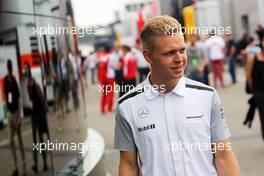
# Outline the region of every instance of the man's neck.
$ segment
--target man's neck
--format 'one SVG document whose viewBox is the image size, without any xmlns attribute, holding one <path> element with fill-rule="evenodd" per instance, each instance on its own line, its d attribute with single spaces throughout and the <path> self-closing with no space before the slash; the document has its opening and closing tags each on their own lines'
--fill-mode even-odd
<svg viewBox="0 0 264 176">
<path fill-rule="evenodd" d="M 156 85 L 154 86 L 158 87 L 158 91 L 163 93 L 165 94 L 170 92 L 175 88 L 178 83 L 179 79 L 165 80 L 160 78 L 156 75 L 152 73 L 151 72 L 149 79 L 150 84 L 153 86 Z"/>
</svg>

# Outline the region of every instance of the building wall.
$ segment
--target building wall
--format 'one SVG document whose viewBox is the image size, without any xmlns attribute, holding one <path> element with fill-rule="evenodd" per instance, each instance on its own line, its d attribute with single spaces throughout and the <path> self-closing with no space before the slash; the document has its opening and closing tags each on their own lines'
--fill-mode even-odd
<svg viewBox="0 0 264 176">
<path fill-rule="evenodd" d="M 16 27 L 18 23 L 19 24 L 24 23 L 26 22 L 31 23 L 33 22 L 33 17 L 31 16 L 24 16 L 20 15 L 12 14 L 1 13 L 0 18 L 1 25 L 0 32 L 6 31 Z M 23 12 L 29 13 L 33 13 L 33 9 L 32 0 L 22 0 L 24 1 L 18 0 L 1 0 L 0 3 L 0 10 L 6 11 Z"/>
<path fill-rule="evenodd" d="M 242 16 L 247 16 L 248 20 L 248 31 L 250 35 L 255 36 L 255 32 L 256 26 L 259 22 L 260 23 L 264 24 L 264 4 L 263 0 L 250 0 L 252 1 L 244 0 L 219 0 L 223 13 L 224 11 L 223 16 L 224 25 L 230 25 L 231 23 L 232 31 L 233 33 L 235 38 L 239 38 L 240 37 L 242 32 L 244 31 L 245 27 L 243 24 Z"/>
<path fill-rule="evenodd" d="M 172 16 L 174 15 L 174 11 L 176 10 L 174 6 L 173 8 L 173 1 L 177 1 L 175 0 L 159 0 L 160 9 L 161 13 L 161 15 L 168 15 Z"/>
</svg>

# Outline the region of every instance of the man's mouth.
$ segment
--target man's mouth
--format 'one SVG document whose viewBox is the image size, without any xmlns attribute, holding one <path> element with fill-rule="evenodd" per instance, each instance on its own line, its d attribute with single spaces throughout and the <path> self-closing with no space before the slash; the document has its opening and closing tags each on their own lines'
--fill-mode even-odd
<svg viewBox="0 0 264 176">
<path fill-rule="evenodd" d="M 171 67 L 171 69 L 174 71 L 172 72 L 181 73 L 183 70 L 183 66 L 179 66 L 175 67 Z"/>
</svg>

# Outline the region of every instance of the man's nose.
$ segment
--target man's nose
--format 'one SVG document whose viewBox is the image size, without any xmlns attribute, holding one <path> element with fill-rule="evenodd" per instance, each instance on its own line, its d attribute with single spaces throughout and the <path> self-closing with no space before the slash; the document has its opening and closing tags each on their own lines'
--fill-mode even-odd
<svg viewBox="0 0 264 176">
<path fill-rule="evenodd" d="M 181 62 L 182 61 L 182 57 L 180 53 L 179 52 L 179 51 L 175 53 L 174 58 L 174 62 Z"/>
</svg>

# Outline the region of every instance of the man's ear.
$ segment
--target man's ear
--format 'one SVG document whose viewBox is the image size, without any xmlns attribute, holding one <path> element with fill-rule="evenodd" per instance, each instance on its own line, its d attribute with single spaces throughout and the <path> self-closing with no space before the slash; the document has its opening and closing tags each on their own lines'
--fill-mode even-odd
<svg viewBox="0 0 264 176">
<path fill-rule="evenodd" d="M 143 55 L 147 62 L 151 65 L 152 63 L 151 55 L 149 50 L 147 49 L 143 49 Z"/>
</svg>

